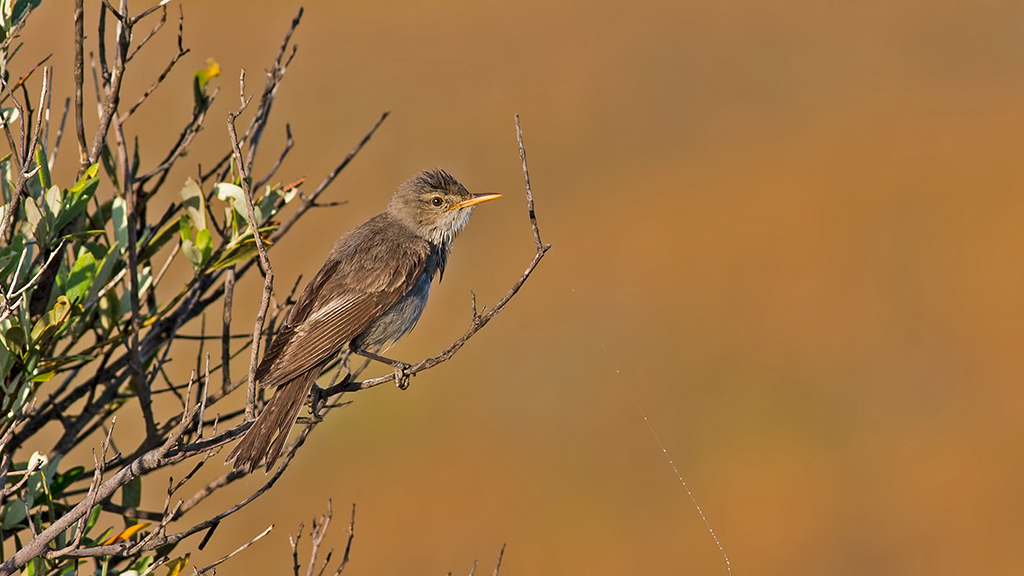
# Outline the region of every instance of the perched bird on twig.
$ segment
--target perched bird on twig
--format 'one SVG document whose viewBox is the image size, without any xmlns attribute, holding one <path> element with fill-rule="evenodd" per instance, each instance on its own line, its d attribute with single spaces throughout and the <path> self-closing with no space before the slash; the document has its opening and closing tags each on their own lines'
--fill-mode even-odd
<svg viewBox="0 0 1024 576">
<path fill-rule="evenodd" d="M 442 169 L 422 172 L 399 186 L 385 211 L 338 238 L 320 271 L 304 289 L 255 372 L 261 386 L 276 387 L 276 393 L 228 457 L 235 469 L 251 472 L 262 463 L 268 472 L 280 455 L 298 413 L 322 369 L 347 346 L 351 352 L 393 366 L 398 387 L 408 387 L 407 364 L 380 355 L 381 351 L 413 329 L 426 305 L 433 276 L 442 274 L 455 236 L 466 225 L 476 204 L 499 198 L 500 194 L 473 194 Z"/>
</svg>

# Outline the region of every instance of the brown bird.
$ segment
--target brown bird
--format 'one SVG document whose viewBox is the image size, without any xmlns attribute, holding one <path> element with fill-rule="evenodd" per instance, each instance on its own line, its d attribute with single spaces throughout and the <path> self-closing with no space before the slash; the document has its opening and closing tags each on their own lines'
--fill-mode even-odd
<svg viewBox="0 0 1024 576">
<path fill-rule="evenodd" d="M 276 387 L 276 393 L 228 457 L 235 469 L 251 472 L 262 463 L 269 472 L 282 450 L 299 411 L 322 369 L 348 345 L 353 353 L 393 366 L 399 387 L 406 388 L 408 365 L 378 354 L 411 330 L 416 324 L 426 304 L 434 275 L 442 276 L 453 239 L 467 223 L 476 204 L 498 198 L 500 194 L 473 194 L 443 170 L 425 171 L 398 186 L 386 210 L 337 239 L 324 265 L 302 292 L 255 372 L 261 387 Z"/>
</svg>

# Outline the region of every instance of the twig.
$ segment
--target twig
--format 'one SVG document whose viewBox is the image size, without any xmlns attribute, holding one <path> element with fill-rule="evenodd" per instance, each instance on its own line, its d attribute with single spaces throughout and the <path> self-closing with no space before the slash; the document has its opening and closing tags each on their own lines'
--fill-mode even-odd
<svg viewBox="0 0 1024 576">
<path fill-rule="evenodd" d="M 126 114 L 122 117 L 122 122 L 134 114 L 134 113 L 160 85 L 166 78 L 178 61 L 185 55 L 189 53 L 189 49 L 184 49 L 181 44 L 182 40 L 182 29 L 179 25 L 178 50 L 156 79 L 144 92 L 136 102 L 129 109 Z"/>
<path fill-rule="evenodd" d="M 206 366 L 203 390 L 198 417 L 196 437 L 197 439 L 201 439 L 203 435 L 203 418 L 206 407 L 210 376 L 209 366 L 210 356 L 209 351 L 206 354 Z"/>
<path fill-rule="evenodd" d="M 296 534 L 293 538 L 289 533 L 289 543 L 292 551 L 293 571 L 294 576 L 300 576 L 300 565 L 298 551 L 298 547 L 304 527 L 304 523 L 300 523 Z"/>
<path fill-rule="evenodd" d="M 122 187 L 122 193 L 126 203 L 128 244 L 126 250 L 128 258 L 129 282 L 129 298 L 131 314 L 129 340 L 130 360 L 129 365 L 132 372 L 132 384 L 137 394 L 146 425 L 146 445 L 155 440 L 157 431 L 153 414 L 148 386 L 145 381 L 139 342 L 139 333 L 141 329 L 140 290 L 138 271 L 138 232 L 140 225 L 138 221 L 139 211 L 138 200 L 133 179 L 133 170 L 123 129 L 124 117 L 120 117 L 117 112 L 119 96 L 114 90 L 119 90 L 120 79 L 124 71 L 130 43 L 131 27 L 119 16 L 118 39 L 114 70 L 114 77 L 108 97 L 109 112 L 104 107 L 104 114 L 110 114 L 106 124 L 110 126 L 110 118 L 117 118 L 113 121 L 121 174 L 119 179 Z M 122 10 L 127 9 L 126 0 L 122 0 Z M 99 148 L 93 151 L 99 153 Z"/>
<path fill-rule="evenodd" d="M 352 160 L 368 142 L 390 113 L 386 110 L 370 129 L 334 170 L 328 174 L 314 192 L 303 201 L 289 219 L 282 224 L 270 238 L 275 241 L 284 236 L 305 212 L 315 205 L 318 197 L 334 180 L 337 176 Z"/>
<path fill-rule="evenodd" d="M 356 505 L 353 503 L 350 522 L 347 530 L 348 538 L 342 561 L 335 573 L 335 576 L 339 575 L 343 572 L 349 561 L 352 544 L 354 536 L 354 525 L 356 510 Z"/>
<path fill-rule="evenodd" d="M 501 564 L 506 545 L 503 543 L 501 550 L 500 550 L 496 565 L 492 576 L 498 576 L 499 574 Z"/>
<path fill-rule="evenodd" d="M 167 2 L 163 2 L 154 8 L 162 8 L 162 12 L 161 17 L 153 28 L 138 44 L 128 55 L 128 62 L 130 62 L 134 57 L 156 34 L 164 25 L 166 23 L 167 13 L 165 5 L 169 0 Z"/>
<path fill-rule="evenodd" d="M 228 127 L 233 153 L 238 170 L 245 200 L 248 219 L 265 275 L 265 279 L 260 308 L 254 325 L 251 352 L 246 405 L 246 421 L 255 419 L 256 385 L 255 375 L 257 366 L 261 336 L 273 288 L 273 273 L 259 229 L 259 224 L 256 220 L 251 195 L 251 181 L 250 176 L 251 162 L 244 161 L 234 124 L 235 120 L 247 106 L 249 101 L 244 94 L 244 70 L 242 70 L 239 79 L 241 104 L 240 109 L 228 115 Z M 294 23 L 297 24 L 298 15 Z"/>
<path fill-rule="evenodd" d="M 133 25 L 137 23 L 152 13 L 156 10 L 162 8 L 172 0 L 161 0 L 159 3 L 145 10 L 139 14 L 131 18 L 131 21 Z"/>
<path fill-rule="evenodd" d="M 118 55 L 114 61 L 114 67 L 107 80 L 105 49 L 101 46 L 104 41 L 103 32 L 98 33 L 101 45 L 99 56 L 107 90 L 107 95 L 103 105 L 98 125 L 89 154 L 89 165 L 97 162 L 106 143 L 106 137 L 112 120 L 115 114 L 120 101 L 120 92 L 125 66 L 125 60 L 131 36 L 131 23 L 118 18 Z M 101 8 L 101 24 L 103 20 L 104 9 L 108 9 L 105 3 Z"/>
<path fill-rule="evenodd" d="M 55 136 L 55 140 L 48 161 L 48 168 L 52 171 L 54 166 L 60 145 L 61 144 L 66 122 L 70 108 L 71 100 L 70 98 L 66 98 L 62 115 L 58 130 Z"/>
<path fill-rule="evenodd" d="M 84 12 L 83 5 L 85 0 L 76 0 L 74 15 L 75 32 L 74 47 L 74 71 L 76 132 L 79 148 L 79 168 L 76 179 L 80 179 L 90 165 L 89 161 L 88 146 L 85 135 L 84 126 L 83 103 L 84 73 Z"/>
<path fill-rule="evenodd" d="M 40 167 L 28 171 L 27 167 L 32 160 L 41 132 L 43 123 L 41 114 L 37 117 L 29 139 L 25 125 L 24 109 L 14 96 L 4 81 L 3 86 L 12 96 L 22 119 L 20 126 L 22 145 L 19 158 L 19 152 L 14 146 L 7 122 L 2 123 L 9 142 L 12 146 L 12 160 L 16 160 L 17 166 L 18 179 L 10 201 L 3 215 L 2 223 L 0 223 L 0 239 L 7 237 L 8 230 L 17 214 L 20 201 L 25 191 L 27 181 Z M 43 71 L 42 85 L 40 95 L 40 110 L 44 106 L 49 93 L 52 68 L 46 67 Z"/>
<path fill-rule="evenodd" d="M 233 266 L 226 273 L 224 288 L 224 294 L 222 324 L 221 347 L 222 390 L 226 390 L 231 385 L 230 370 L 230 360 L 231 356 L 230 347 L 232 315 L 233 305 L 233 296 L 235 281 L 235 271 Z"/>
<path fill-rule="evenodd" d="M 284 55 L 303 14 L 303 8 L 299 7 L 281 44 L 277 55 L 267 74 L 267 80 L 253 119 L 247 132 L 248 153 L 245 160 L 247 174 L 251 174 L 254 159 L 276 95 L 277 90 L 295 53 L 297 47 L 293 46 L 291 54 L 286 61 Z"/>
<path fill-rule="evenodd" d="M 211 570 L 215 567 L 251 546 L 267 534 L 273 529 L 274 525 L 272 524 L 261 533 L 248 541 L 235 550 L 211 564 L 201 569 L 196 569 L 195 574 L 199 575 L 204 574 Z"/>
<path fill-rule="evenodd" d="M 319 521 L 314 517 L 311 530 L 311 542 L 312 544 L 309 563 L 307 567 L 306 576 L 312 576 L 316 566 L 319 549 L 328 529 L 333 514 L 332 507 L 332 501 L 328 498 L 327 512 Z M 330 558 L 330 553 L 328 553 L 327 562 Z"/>
<path fill-rule="evenodd" d="M 285 125 L 286 138 L 286 142 L 285 146 L 277 160 L 267 174 L 253 185 L 253 190 L 259 190 L 270 180 L 280 167 L 283 161 L 290 151 L 294 143 L 289 123 Z"/>
<path fill-rule="evenodd" d="M 40 468 L 43 460 L 37 459 L 23 472 L 24 475 L 22 479 L 13 485 L 0 491 L 0 501 L 6 500 L 10 495 L 15 493 L 21 489 L 28 481 L 30 476 Z"/>
</svg>

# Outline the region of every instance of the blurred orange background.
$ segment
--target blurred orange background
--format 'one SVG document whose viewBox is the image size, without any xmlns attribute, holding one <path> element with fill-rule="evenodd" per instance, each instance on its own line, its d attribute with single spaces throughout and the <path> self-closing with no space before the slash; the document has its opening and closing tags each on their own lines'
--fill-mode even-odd
<svg viewBox="0 0 1024 576">
<path fill-rule="evenodd" d="M 309 192 L 387 109 L 392 116 L 324 197 L 345 205 L 315 211 L 271 253 L 280 294 L 317 271 L 336 236 L 383 209 L 394 186 L 421 169 L 443 166 L 474 191 L 500 191 L 506 198 L 480 208 L 461 238 L 419 327 L 390 352 L 409 362 L 437 353 L 469 326 L 471 289 L 482 304 L 493 304 L 520 274 L 533 254 L 512 115 L 521 114 L 542 235 L 554 247 L 509 308 L 446 364 L 415 377 L 406 393 L 387 386 L 347 396 L 354 402 L 317 429 L 276 488 L 225 523 L 192 562 L 203 567 L 274 523 L 271 535 L 217 569 L 222 574 L 286 574 L 292 562 L 287 536 L 334 502 L 335 517 L 325 543 L 341 558 L 350 503 L 358 505 L 349 574 L 468 574 L 475 558 L 488 575 L 504 542 L 503 574 L 726 574 L 726 562 L 680 481 L 686 481 L 737 574 L 1024 574 L 1024 307 L 1024 13 L 1019 2 L 435 2 L 389 1 L 369 3 L 310 2 L 295 37 L 299 50 L 279 93 L 255 173 L 263 174 L 278 156 L 288 121 L 297 144 L 276 179 L 306 178 Z M 171 178 L 170 190 L 227 151 L 226 114 L 238 104 L 237 71 L 248 70 L 248 93 L 257 93 L 297 4 L 282 2 L 184 2 L 186 57 L 128 127 L 141 133 L 144 168 L 171 144 L 192 111 L 191 74 L 210 56 L 221 64 L 220 93 L 194 149 Z M 71 95 L 72 3 L 50 1 L 40 7 L 26 31 L 22 65 L 54 51 L 56 97 Z M 175 3 L 168 26 L 128 72 L 124 101 L 135 102 L 173 53 Z M 249 330 L 259 302 L 260 281 L 249 276 L 236 293 L 236 332 Z M 264 480 L 259 474 L 232 487 L 198 513 L 214 513 L 236 503 Z M 74 175 L 74 142 L 68 133 L 55 179 L 66 186 Z M 153 484 L 145 501 L 161 508 L 164 488 Z M 88 3 L 85 30 L 95 30 L 97 5 Z M 180 373 L 187 375 L 195 360 L 184 353 Z"/>
</svg>

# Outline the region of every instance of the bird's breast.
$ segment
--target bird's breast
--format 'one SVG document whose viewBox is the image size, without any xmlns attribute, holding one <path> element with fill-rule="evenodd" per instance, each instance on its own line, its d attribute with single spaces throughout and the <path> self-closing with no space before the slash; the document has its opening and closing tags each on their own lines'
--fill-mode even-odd
<svg viewBox="0 0 1024 576">
<path fill-rule="evenodd" d="M 382 349 L 401 338 L 415 327 L 427 303 L 433 274 L 422 273 L 411 289 L 386 311 L 369 325 L 354 341 L 358 347 L 372 351 Z"/>
</svg>

